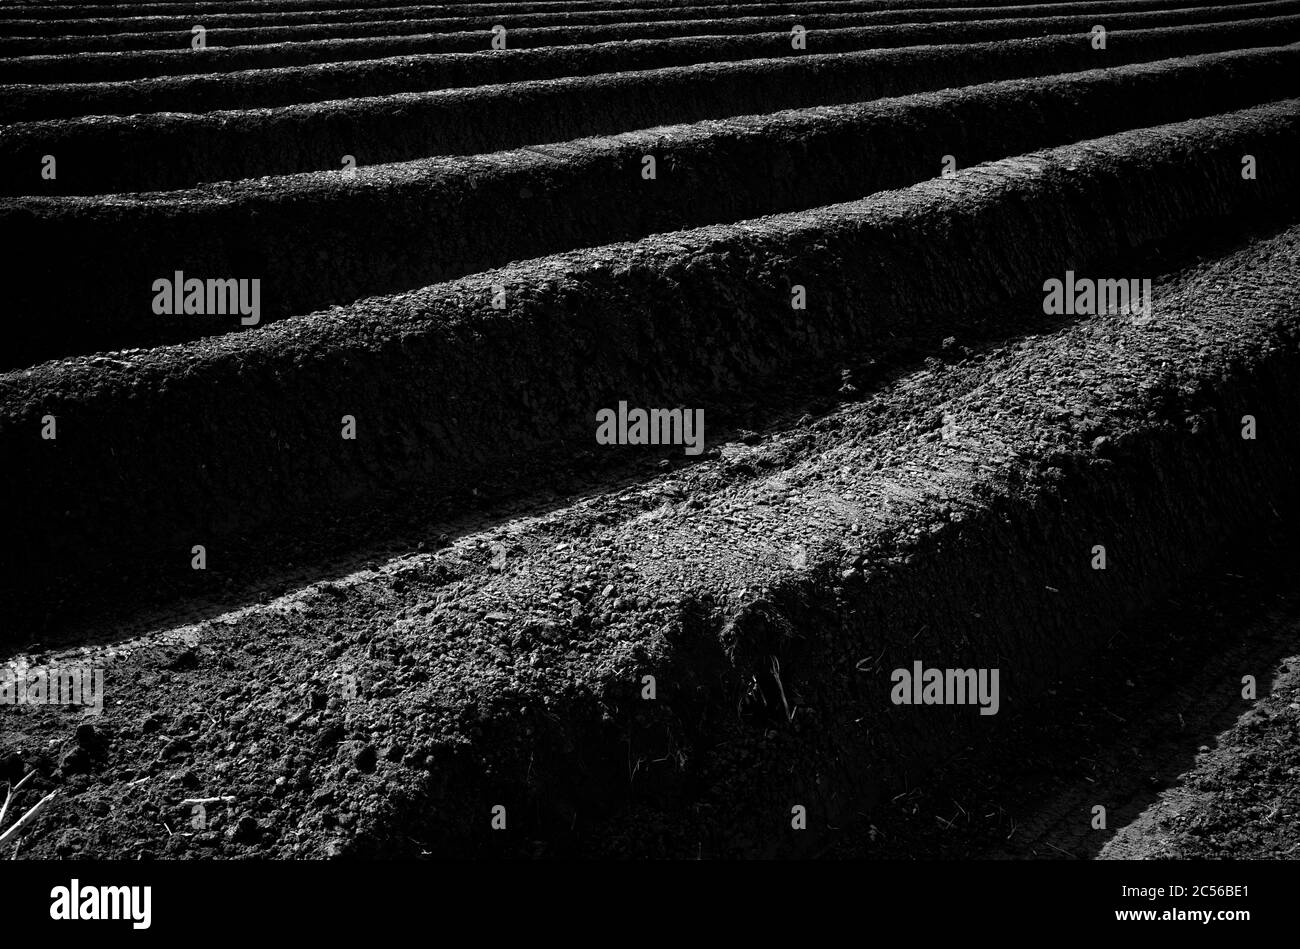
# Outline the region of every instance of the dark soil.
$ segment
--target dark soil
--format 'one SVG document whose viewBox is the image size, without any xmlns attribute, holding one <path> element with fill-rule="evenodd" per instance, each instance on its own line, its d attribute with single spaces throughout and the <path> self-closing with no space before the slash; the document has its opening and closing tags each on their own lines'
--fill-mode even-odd
<svg viewBox="0 0 1300 949">
<path fill-rule="evenodd" d="M 189 345 L 52 363 L 0 377 L 6 402 L 0 436 L 12 461 L 11 490 L 29 500 L 11 522 L 33 538 L 0 550 L 10 563 L 2 581 L 12 622 L 45 625 L 47 616 L 107 588 L 139 598 L 150 586 L 208 592 L 239 562 L 267 563 L 264 538 L 310 535 L 312 527 L 374 510 L 405 511 L 425 498 L 453 498 L 548 471 L 590 448 L 595 412 L 631 395 L 654 404 L 718 407 L 733 393 L 788 373 L 825 372 L 823 359 L 847 353 L 869 359 L 903 338 L 939 342 L 983 315 L 994 322 L 1027 296 L 1041 310 L 1041 282 L 1067 260 L 1082 273 L 1161 243 L 1227 233 L 1287 212 L 1300 197 L 1285 166 L 1300 130 L 1293 102 L 1239 112 L 978 167 L 861 202 L 547 258 L 393 298 L 379 299 Z M 1239 156 L 1248 148 L 1274 172 L 1267 181 L 1243 182 Z M 372 435 L 350 442 L 339 438 L 344 413 L 363 420 Z M 517 302 L 503 311 L 491 307 L 493 285 L 519 288 Z M 212 558 L 211 573 L 190 570 L 190 549 L 201 542 Z M 53 412 L 64 432 L 53 445 L 39 438 L 43 418 Z M 791 309 L 790 287 L 813 287 L 809 309 Z M 952 255 L 953 241 L 981 252 Z M 1122 213 L 1130 229 L 1120 232 L 1111 222 Z M 871 261 L 847 271 L 843 260 Z M 195 437 L 178 442 L 175 425 Z"/>
<path fill-rule="evenodd" d="M 158 274 L 237 274 L 261 279 L 261 323 L 374 295 L 409 290 L 518 261 L 670 231 L 828 205 L 932 179 L 940 168 L 933 144 L 941 140 L 964 167 L 1122 131 L 1232 111 L 1262 101 L 1300 94 L 1300 46 L 1208 55 L 1028 80 L 1013 80 L 894 99 L 676 126 L 485 155 L 359 168 L 353 178 L 336 172 L 210 185 L 188 191 L 83 199 L 40 198 L 13 201 L 0 219 L 30 236 L 8 259 L 27 279 L 8 297 L 15 322 L 34 338 L 27 348 L 15 337 L 12 358 L 21 366 L 32 358 L 169 342 L 237 327 L 237 318 L 158 317 L 144 304 Z M 646 154 L 660 163 L 654 182 L 641 177 Z"/>
<path fill-rule="evenodd" d="M 1300 101 L 1300 0 L 1225 6 L 1220 2 L 800 4 L 587 0 L 399 7 L 400 0 L 231 0 L 218 6 L 132 0 L 118 5 L 4 4 L 0 26 L 1 61 L 0 192 L 24 197 L 6 204 L 8 347 L 0 356 L 0 785 L 19 788 L 0 823 L 45 806 L 5 841 L 3 857 L 169 859 L 507 857 L 1203 858 L 1300 856 L 1300 556 L 1291 541 L 1300 518 Z M 153 280 L 173 275 L 265 281 L 261 326 L 241 332 L 237 315 L 153 315 Z M 592 443 L 597 412 L 619 404 L 704 411 L 704 451 Z M 1046 280 L 1152 280 L 1149 309 L 1049 315 Z M 895 679 L 916 667 L 994 675 L 994 694 L 902 703 Z M 14 703 L 11 679 L 74 669 L 103 684 L 102 703 Z M 487 50 L 486 23 L 510 27 L 509 49 Z M 186 49 L 196 17 L 211 30 L 209 51 Z M 795 16 L 812 28 L 804 51 L 789 43 Z"/>
<path fill-rule="evenodd" d="M 452 16 L 427 19 L 432 6 L 369 11 L 347 10 L 259 14 L 221 14 L 202 17 L 209 26 L 209 50 L 204 56 L 96 57 L 86 53 L 141 50 L 191 53 L 190 17 L 169 21 L 167 32 L 112 32 L 108 30 L 140 29 L 139 25 L 123 27 L 123 17 L 101 22 L 104 33 L 76 35 L 73 30 L 83 28 L 86 21 L 63 21 L 25 26 L 22 36 L 0 37 L 0 53 L 14 57 L 44 57 L 19 63 L 0 63 L 0 76 L 6 81 L 33 81 L 44 72 L 64 82 L 263 67 L 271 63 L 254 60 L 243 66 L 236 65 L 258 55 L 257 51 L 230 47 L 298 43 L 304 61 L 324 61 L 330 54 L 311 54 L 309 40 L 355 38 L 359 43 L 342 48 L 351 50 L 369 42 L 373 49 L 401 50 L 397 43 L 417 45 L 425 39 L 415 35 L 444 31 L 488 31 L 503 18 L 498 7 L 481 17 Z M 873 10 L 865 13 L 853 0 L 801 3 L 797 17 L 783 4 L 757 4 L 743 7 L 681 6 L 512 14 L 505 18 L 515 30 L 510 43 L 515 46 L 521 27 L 530 32 L 563 26 L 624 23 L 659 24 L 706 18 L 717 32 L 737 32 L 732 24 L 766 22 L 768 31 L 786 28 L 798 18 L 805 27 L 841 12 L 851 12 L 858 23 L 884 24 L 982 20 L 1082 13 L 1097 10 L 1096 1 L 1032 5 Z M 1125 11 L 1187 7 L 1185 0 L 1128 0 L 1113 7 Z M 1266 10 L 1270 4 L 1237 5 L 1247 12 Z M 137 71 L 142 62 L 153 62 L 153 73 Z M 57 55 L 62 53 L 82 53 L 77 60 Z M 782 21 L 760 19 L 786 13 Z M 266 49 L 267 56 L 280 55 L 280 50 Z M 246 21 L 250 26 L 225 26 Z"/>
<path fill-rule="evenodd" d="M 1300 643 L 1300 597 L 1292 580 L 1298 566 L 1289 524 L 1282 523 L 1228 551 L 1212 568 L 1191 580 L 1139 621 L 1116 627 L 1106 647 L 1088 663 L 1046 691 L 1000 739 L 964 749 L 891 801 L 865 815 L 827 854 L 836 858 L 1016 859 L 1186 859 L 1191 858 L 1294 859 L 1300 848 L 1300 802 L 1297 798 Z M 1259 699 L 1243 699 L 1241 676 L 1255 676 Z M 1105 807 L 1105 826 L 1097 826 L 1093 807 Z"/>
<path fill-rule="evenodd" d="M 19 709 L 6 740 L 9 770 L 42 772 L 23 794 L 62 793 L 19 845 L 19 856 L 291 856 L 486 853 L 746 854 L 823 852 L 856 822 L 980 736 L 969 716 L 892 718 L 892 737 L 853 724 L 889 716 L 887 669 L 914 653 L 1001 662 L 1011 683 L 994 734 L 1029 720 L 1035 698 L 1121 629 L 1143 629 L 1131 605 L 1195 576 L 1171 539 L 1198 536 L 1206 569 L 1224 541 L 1294 511 L 1297 454 L 1280 442 L 1242 443 L 1238 422 L 1244 404 L 1278 427 L 1300 385 L 1300 338 L 1290 274 L 1300 255 L 1295 231 L 1186 271 L 1164 284 L 1152 325 L 1107 317 L 952 353 L 822 417 L 723 447 L 716 459 L 459 540 L 442 553 L 413 554 L 216 619 L 90 650 L 80 660 L 107 666 L 109 699 L 88 751 L 73 738 L 80 716 L 48 707 Z M 1043 565 L 1048 588 L 997 589 L 1002 623 L 972 622 L 988 585 L 971 566 L 1009 541 L 1008 556 L 1041 556 L 1078 528 L 1078 555 Z M 842 624 L 859 608 L 885 621 L 831 629 L 809 621 L 838 601 Z M 1086 566 L 1092 540 L 1113 536 L 1114 565 L 1103 578 Z M 809 803 L 809 834 L 791 838 L 789 802 Z M 229 796 L 235 801 L 198 815 L 184 799 Z M 647 669 L 661 689 L 654 704 L 639 698 Z M 510 814 L 507 832 L 489 829 L 495 804 Z M 943 576 L 942 592 L 922 606 L 921 589 Z M 907 621 L 926 616 L 945 625 L 929 632 Z M 1143 473 L 1151 463 L 1167 473 L 1164 487 Z M 26 654 L 35 663 L 62 659 L 40 648 Z M 1005 567 L 1032 585 L 1024 562 Z"/>
<path fill-rule="evenodd" d="M 225 100 L 207 102 L 189 93 L 171 104 L 176 112 L 157 112 L 165 103 L 144 93 L 122 108 L 149 115 L 90 115 L 77 118 L 16 123 L 0 129 L 0 194 L 85 194 L 189 188 L 200 182 L 339 169 L 342 155 L 354 155 L 362 166 L 437 156 L 475 154 L 657 126 L 909 94 L 985 82 L 1114 67 L 1166 58 L 1253 47 L 1286 45 L 1300 39 L 1300 16 L 1109 33 L 1106 50 L 1093 50 L 1082 35 L 842 53 L 639 69 L 613 53 L 602 68 L 634 71 L 522 81 L 510 84 L 424 91 L 433 79 L 399 60 L 267 72 L 261 85 L 273 99 L 259 103 L 242 74 L 205 78 L 211 89 L 230 92 Z M 342 70 L 333 101 L 254 108 L 266 105 L 327 97 L 321 70 Z M 592 55 L 590 48 L 514 52 L 517 57 L 557 56 L 570 59 Z M 394 74 L 409 92 L 382 97 L 384 70 Z M 50 181 L 39 176 L 44 154 L 58 155 L 58 177 Z M 460 60 L 479 58 L 491 64 L 492 54 L 461 55 Z M 207 107 L 226 110 L 198 115 Z M 91 111 L 108 110 L 98 101 Z"/>
<path fill-rule="evenodd" d="M 343 38 L 274 43 L 255 34 L 249 41 L 260 45 L 239 48 L 238 39 L 214 29 L 208 50 L 198 56 L 189 47 L 188 31 L 172 35 L 160 50 L 87 56 L 83 49 L 0 65 L 0 83 L 49 83 L 118 82 L 151 77 L 204 74 L 443 53 L 474 53 L 492 49 L 492 27 L 503 17 L 481 21 L 472 28 L 432 21 L 419 36 Z M 1016 19 L 953 15 L 934 23 L 918 23 L 903 10 L 801 15 L 797 20 L 808 32 L 807 52 L 826 53 L 865 48 L 864 39 L 874 48 L 975 41 L 991 38 L 1084 33 L 1098 20 L 1097 9 L 1075 16 L 1048 15 L 1042 7 Z M 743 37 L 748 55 L 777 56 L 796 53 L 789 41 L 792 17 L 781 18 L 735 17 L 724 19 L 693 19 L 682 17 L 659 21 L 532 27 L 512 21 L 507 42 L 510 50 L 655 40 L 675 41 L 687 37 Z M 1270 3 L 1148 11 L 1113 2 L 1102 15 L 1114 28 L 1131 29 L 1295 14 L 1300 8 L 1294 0 L 1274 0 Z M 12 119 L 54 117 L 63 89 L 13 90 L 29 102 L 27 115 L 15 104 Z M 735 59 L 735 41 L 712 59 Z M 409 22 L 401 24 L 403 33 L 416 33 Z M 511 81 L 508 75 L 486 81 Z M 541 72 L 528 78 L 546 78 Z"/>
</svg>

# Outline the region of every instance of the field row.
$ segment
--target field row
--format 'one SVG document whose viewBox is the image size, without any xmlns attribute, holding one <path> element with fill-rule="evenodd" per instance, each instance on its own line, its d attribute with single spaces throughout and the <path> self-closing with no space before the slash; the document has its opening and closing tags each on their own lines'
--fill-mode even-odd
<svg viewBox="0 0 1300 949">
<path fill-rule="evenodd" d="M 839 828 L 882 829 L 904 848 L 878 806 L 918 786 L 955 787 L 939 762 L 998 768 L 993 737 L 1085 718 L 1061 701 L 1091 661 L 1117 693 L 1147 691 L 1150 681 L 1096 654 L 1118 636 L 1148 650 L 1146 604 L 1164 604 L 1241 541 L 1300 519 L 1300 430 L 1286 421 L 1300 395 L 1300 0 L 1102 0 L 735 3 L 592 0 L 420 5 L 413 0 L 0 4 L 0 231 L 16 236 L 6 254 L 7 345 L 0 354 L 0 488 L 10 502 L 0 540 L 0 656 L 107 666 L 111 687 L 90 742 L 62 708 L 27 707 L 0 736 L 0 780 L 39 771 L 15 807 L 63 790 L 18 846 L 33 857 L 601 856 L 793 856 L 825 854 Z M 930 666 L 1002 671 L 992 704 L 910 709 L 891 699 L 890 669 Z M 196 822 L 185 800 L 212 794 L 236 801 Z M 210 27 L 204 51 L 188 49 L 191 21 Z M 505 50 L 485 48 L 494 23 L 510 26 Z M 792 803 L 806 808 L 807 832 L 789 832 Z M 792 47 L 790 23 L 813 28 Z"/>
<path fill-rule="evenodd" d="M 1047 36 L 1074 36 L 1078 44 L 1102 55 L 1091 39 L 1092 18 L 1037 18 L 1012 20 L 836 29 L 809 33 L 805 49 L 794 49 L 789 32 L 736 36 L 700 36 L 552 46 L 498 51 L 450 52 L 307 65 L 106 82 L 0 86 L 0 121 L 14 122 L 91 115 L 125 115 L 148 112 L 201 112 L 278 106 L 345 98 L 359 94 L 376 96 L 629 71 L 766 58 L 800 58 L 844 52 L 938 44 L 959 45 Z M 1238 28 L 1285 30 L 1296 21 L 1300 0 L 1282 0 L 1268 7 L 1278 16 L 1240 18 L 1235 7 L 1215 7 L 1191 13 L 1135 13 L 1110 18 L 1106 47 L 1111 45 L 1111 34 L 1199 25 L 1231 37 Z M 351 41 L 300 44 L 307 50 L 322 50 Z M 216 59 L 241 55 L 239 50 L 213 51 Z M 171 54 L 185 61 L 190 53 Z"/>
<path fill-rule="evenodd" d="M 9 290 L 11 365 L 111 348 L 148 346 L 241 329 L 241 316 L 157 315 L 151 309 L 153 279 L 175 273 L 260 279 L 259 324 L 372 295 L 412 289 L 521 260 L 663 232 L 832 204 L 939 176 L 945 156 L 964 167 L 1123 130 L 1178 121 L 1300 95 L 1300 45 L 1270 50 L 1241 51 L 1065 75 L 971 86 L 912 97 L 670 126 L 522 150 L 358 168 L 354 174 L 324 173 L 209 186 L 192 191 L 79 200 L 35 198 L 13 200 L 0 211 L 0 226 L 29 236 L 9 253 L 9 264 L 26 279 Z M 647 156 L 655 162 L 653 179 L 645 178 Z"/>
<path fill-rule="evenodd" d="M 619 26 L 643 36 L 788 31 L 795 22 L 810 30 L 850 24 L 879 25 L 1077 15 L 1105 16 L 1121 12 L 1186 9 L 1190 6 L 1185 0 L 1074 0 L 1070 2 L 905 10 L 872 9 L 820 10 L 803 8 L 795 15 L 762 6 L 740 11 L 678 6 L 667 12 L 632 10 L 542 14 L 501 24 L 508 28 L 507 45 L 515 48 L 528 36 L 549 28 L 556 37 L 576 29 L 602 26 L 613 36 Z M 336 23 L 311 20 L 303 23 L 228 27 L 204 17 L 206 49 L 324 39 L 365 39 L 435 33 L 470 32 L 486 35 L 503 19 L 499 16 L 426 18 L 405 15 L 394 19 Z M 43 54 L 164 50 L 193 52 L 193 23 L 173 24 L 168 31 L 50 36 L 6 36 L 0 27 L 0 52 L 7 56 L 30 56 Z M 1240 4 L 1244 12 L 1268 3 Z M 472 48 L 487 48 L 483 42 Z"/>
<path fill-rule="evenodd" d="M 18 857 L 429 857 L 574 855 L 708 857 L 816 855 L 953 757 L 994 769 L 987 726 L 1050 729 L 1057 691 L 1079 687 L 1078 672 L 1117 636 L 1148 647 L 1131 604 L 1166 601 L 1245 533 L 1277 530 L 1279 516 L 1295 514 L 1300 432 L 1285 421 L 1300 395 L 1294 274 L 1300 265 L 1300 231 L 1293 229 L 1175 274 L 1157 290 L 1152 324 L 1106 316 L 971 347 L 812 419 L 774 429 L 753 445 L 730 440 L 713 458 L 648 474 L 640 483 L 559 501 L 506 522 L 408 526 L 411 547 L 378 563 L 351 565 L 195 618 L 171 619 L 125 642 L 50 652 L 50 640 L 17 655 L 106 673 L 105 706 L 94 727 L 114 740 L 85 782 L 54 773 L 47 749 L 72 746 L 67 708 L 29 705 L 4 737 L 20 765 L 68 788 L 26 834 Z M 903 708 L 891 703 L 892 671 L 922 659 L 932 668 L 1000 668 L 999 717 L 987 719 L 972 705 Z M 185 801 L 205 791 L 232 796 L 236 807 L 199 813 Z M 1240 701 L 1235 663 L 1206 678 Z M 216 589 L 238 563 L 223 554 L 203 576 Z M 1244 442 L 1239 419 L 1248 409 L 1269 435 Z M 1126 681 L 1149 682 L 1122 664 L 1108 669 L 1118 692 Z M 20 812 L 48 792 L 40 783 L 14 799 Z M 807 830 L 790 832 L 791 803 L 806 808 Z M 1098 543 L 1110 554 L 1112 570 L 1090 568 Z M 506 830 L 491 827 L 498 805 L 510 816 Z"/>
<path fill-rule="evenodd" d="M 422 496 L 455 497 L 539 470 L 590 444 L 595 410 L 623 399 L 650 405 L 711 405 L 792 372 L 824 371 L 825 359 L 887 351 L 896 336 L 936 342 L 978 318 L 997 320 L 1009 303 L 1041 299 L 1044 281 L 1069 269 L 1088 274 L 1160 244 L 1259 231 L 1300 212 L 1300 103 L 1294 99 L 1233 113 L 1132 132 L 984 165 L 860 201 L 565 254 L 484 272 L 403 295 L 374 299 L 186 345 L 53 362 L 0 376 L 0 439 L 10 496 L 23 499 L 13 512 L 2 577 L 5 616 L 24 617 L 54 589 L 64 598 L 87 586 L 127 583 L 139 573 L 180 582 L 189 575 L 190 545 L 204 542 L 210 557 L 257 560 L 265 536 L 299 531 L 354 507 L 409 509 Z M 339 438 L 345 414 L 366 434 L 356 441 Z M 1254 181 L 1241 174 L 1246 154 L 1261 171 Z M 56 444 L 41 437 L 52 416 L 59 426 Z M 805 308 L 791 305 L 797 286 L 805 289 Z"/>
<path fill-rule="evenodd" d="M 181 26 L 197 14 L 214 23 L 225 25 L 251 25 L 280 22 L 346 22 L 380 18 L 396 19 L 441 16 L 527 16 L 540 15 L 654 13 L 676 15 L 677 9 L 702 9 L 743 16 L 748 10 L 778 13 L 818 13 L 860 9 L 891 10 L 960 9 L 1024 5 L 1028 0 L 903 0 L 881 3 L 858 0 L 812 0 L 806 3 L 775 3 L 768 0 L 752 3 L 693 1 L 688 3 L 620 2 L 613 0 L 532 0 L 520 3 L 431 5 L 388 2 L 344 2 L 334 5 L 322 0 L 238 0 L 221 4 L 218 10 L 199 4 L 30 5 L 0 5 L 0 35 L 15 35 L 25 29 L 37 29 L 38 35 L 99 34 Z M 1194 6 L 1216 0 L 1182 0 L 1181 6 Z M 1047 4 L 1079 2 L 1076 0 L 1037 0 Z"/>
<path fill-rule="evenodd" d="M 1094 50 L 1086 36 L 1036 39 L 720 63 L 290 106 L 199 114 L 103 116 L 13 124 L 0 129 L 0 194 L 84 194 L 188 188 L 198 183 L 342 168 L 347 155 L 363 166 L 441 155 L 465 155 L 707 119 L 856 101 L 982 82 L 1116 66 L 1177 56 L 1300 41 L 1300 16 L 1281 19 L 1113 33 L 1105 50 Z M 53 155 L 58 177 L 42 176 L 49 160 Z"/>
</svg>

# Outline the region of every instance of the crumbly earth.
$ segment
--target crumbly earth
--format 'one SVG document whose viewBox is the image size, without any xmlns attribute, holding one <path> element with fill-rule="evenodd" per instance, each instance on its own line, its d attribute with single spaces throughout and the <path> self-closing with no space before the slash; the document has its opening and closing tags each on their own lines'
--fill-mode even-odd
<svg viewBox="0 0 1300 949">
<path fill-rule="evenodd" d="M 1274 404 L 1297 362 L 1297 229 L 1197 264 L 1162 281 L 1155 322 L 1117 315 L 1049 325 L 1028 311 L 1017 335 L 950 342 L 922 365 L 846 374 L 839 406 L 762 433 L 743 433 L 695 465 L 668 458 L 668 469 L 650 478 L 458 536 L 444 550 L 417 551 L 212 618 L 58 651 L 51 645 L 21 652 L 32 666 L 77 661 L 105 670 L 106 702 L 101 715 L 45 705 L 2 709 L 0 781 L 38 772 L 11 805 L 17 813 L 58 792 L 15 842 L 18 857 L 295 857 L 650 852 L 670 855 L 824 853 L 838 842 L 858 854 L 892 856 L 887 806 L 912 793 L 913 780 L 1019 728 L 1039 728 L 1054 682 L 1114 633 L 1116 621 L 1140 631 L 1143 617 L 1122 616 L 1100 589 L 1096 614 L 1045 613 L 1043 587 L 998 590 L 1013 626 L 1020 598 L 1064 639 L 1007 640 L 998 623 L 869 632 L 850 622 L 855 610 L 912 616 L 910 601 L 979 603 L 986 581 L 967 570 L 942 591 L 924 585 L 943 565 L 967 563 L 974 533 L 1005 545 L 1004 556 L 1047 556 L 1035 525 L 1069 521 L 1118 528 L 1089 485 L 1129 486 L 1145 498 L 1140 458 L 1183 458 L 1189 470 L 1163 472 L 1159 478 L 1214 478 L 1235 438 L 1242 392 L 1261 419 L 1278 421 L 1292 406 Z M 981 636 L 1027 684 L 1003 702 L 1007 725 L 976 735 L 969 720 L 908 751 L 875 731 L 889 713 L 886 670 L 913 644 L 938 654 L 981 655 Z M 1244 724 L 1238 757 L 1276 784 L 1203 793 L 1252 797 L 1281 835 L 1232 832 L 1231 798 L 1194 799 L 1219 853 L 1288 847 L 1281 790 L 1294 757 L 1294 714 L 1283 686 Z M 1088 582 L 1047 563 L 1013 566 L 1016 575 L 1055 581 L 1045 589 L 1075 603 Z M 1171 562 L 1111 574 L 1152 591 L 1196 575 Z M 1238 539 L 1253 522 L 1249 499 L 1227 497 L 1211 524 Z M 1202 509 L 1122 511 L 1155 538 Z M 1043 728 L 1033 754 L 1075 779 L 1086 776 Z M 790 800 L 816 801 L 807 843 L 790 844 Z M 1163 847 L 1192 848 L 1193 833 L 1132 832 Z M 1204 454 L 1161 454 L 1198 437 Z M 913 718 L 897 725 L 901 735 L 931 730 Z M 650 669 L 661 691 L 656 701 L 645 700 Z M 858 752 L 880 752 L 882 763 L 864 763 Z M 1233 439 L 1211 434 L 1227 418 Z"/>
<path fill-rule="evenodd" d="M 566 75 L 553 79 L 497 76 L 497 84 L 420 92 L 434 79 L 409 58 L 196 77 L 206 95 L 189 88 L 162 100 L 141 87 L 187 85 L 180 76 L 123 84 L 128 95 L 94 96 L 98 83 L 68 86 L 89 114 L 60 121 L 15 122 L 0 130 L 0 193 L 31 193 L 31 178 L 22 172 L 35 148 L 66 155 L 57 181 L 40 183 L 40 193 L 84 194 L 188 188 L 199 182 L 336 169 L 341 155 L 364 152 L 363 164 L 405 161 L 436 154 L 475 154 L 670 124 L 914 93 L 929 90 L 1296 41 L 1300 17 L 1276 17 L 1233 22 L 1112 31 L 1105 51 L 1095 50 L 1075 35 L 761 59 L 660 67 L 614 52 L 601 64 L 606 74 Z M 505 51 L 505 56 L 536 60 L 538 53 L 556 59 L 561 72 L 591 58 L 589 49 Z M 303 104 L 266 107 L 289 100 Z"/>
<path fill-rule="evenodd" d="M 1290 580 L 1299 564 L 1288 530 L 1281 526 L 1234 549 L 1139 621 L 1116 628 L 1111 642 L 1086 667 L 1051 687 L 1002 739 L 951 758 L 837 842 L 829 855 L 839 858 L 871 854 L 889 858 L 1000 859 L 1294 859 L 1300 848 L 1300 804 L 1297 800 L 1297 725 L 1300 721 L 1300 593 Z M 1243 698 L 1241 676 L 1256 678 L 1258 699 Z M 1098 805 L 1106 809 L 1104 826 L 1096 821 Z"/>
</svg>

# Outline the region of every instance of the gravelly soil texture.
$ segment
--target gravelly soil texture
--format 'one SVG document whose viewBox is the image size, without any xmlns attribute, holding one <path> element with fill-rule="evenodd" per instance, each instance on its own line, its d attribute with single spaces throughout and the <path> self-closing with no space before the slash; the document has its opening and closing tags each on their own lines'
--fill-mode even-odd
<svg viewBox="0 0 1300 949">
<path fill-rule="evenodd" d="M 10 792 L 0 852 L 15 859 L 435 857 L 1300 858 L 1300 616 L 1293 537 L 1300 508 L 1300 4 L 1114 0 L 1050 2 L 575 3 L 226 2 L 0 3 L 0 189 L 9 329 L 0 356 L 0 489 L 10 504 L 0 542 L 0 779 Z"/>
</svg>

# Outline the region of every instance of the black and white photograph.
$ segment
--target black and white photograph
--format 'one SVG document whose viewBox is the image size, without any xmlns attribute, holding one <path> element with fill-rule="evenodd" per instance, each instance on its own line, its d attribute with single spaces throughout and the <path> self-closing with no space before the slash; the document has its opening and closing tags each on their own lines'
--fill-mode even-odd
<svg viewBox="0 0 1300 949">
<path fill-rule="evenodd" d="M 518 923 L 525 892 L 556 915 L 571 901 L 647 919 L 699 901 L 701 926 L 739 912 L 761 937 L 800 890 L 834 903 L 817 927 L 924 919 L 940 928 L 985 913 L 996 932 L 1209 933 L 1226 943 L 1286 931 L 1300 859 L 1300 0 L 0 0 L 0 504 L 0 904 L 6 919 L 56 934 L 330 936 L 333 904 L 365 903 L 381 934 L 412 921 L 434 891 L 442 913 Z"/>
</svg>

